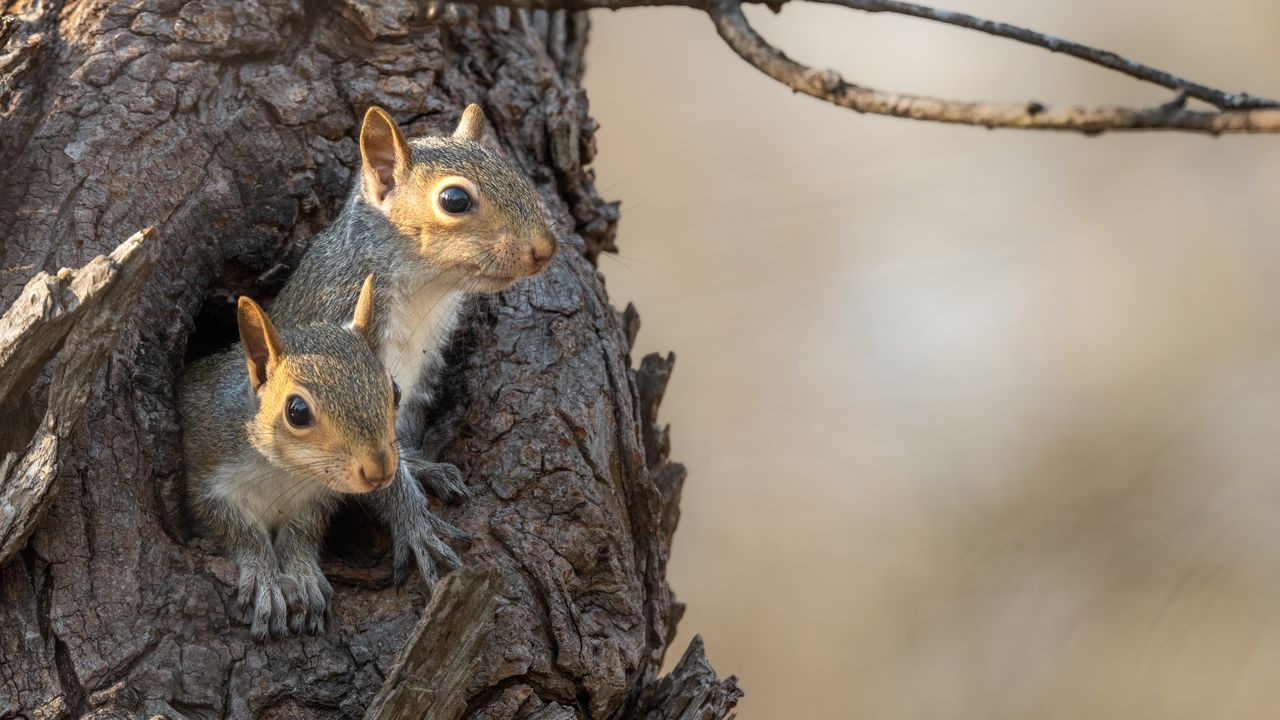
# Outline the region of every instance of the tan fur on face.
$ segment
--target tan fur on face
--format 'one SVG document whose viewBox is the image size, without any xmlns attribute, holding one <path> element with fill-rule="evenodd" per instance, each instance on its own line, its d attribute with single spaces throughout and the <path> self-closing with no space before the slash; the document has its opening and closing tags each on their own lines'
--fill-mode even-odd
<svg viewBox="0 0 1280 720">
<path fill-rule="evenodd" d="M 417 238 L 422 259 L 443 275 L 452 275 L 459 285 L 471 290 L 495 291 L 546 268 L 555 252 L 557 242 L 542 220 L 537 200 L 530 185 L 491 149 L 480 142 L 484 131 L 484 115 L 474 104 L 467 109 L 454 136 L 418 138 L 406 143 L 397 129 L 386 127 L 386 113 L 369 111 L 362 133 L 362 165 L 370 198 L 405 236 Z M 439 205 L 440 192 L 451 186 L 461 187 L 471 196 L 472 209 L 457 215 L 445 212 Z"/>
<path fill-rule="evenodd" d="M 250 386 L 257 399 L 257 413 L 245 426 L 250 444 L 273 465 L 314 480 L 337 492 L 362 493 L 390 480 L 386 475 L 397 461 L 394 427 L 395 410 L 390 376 L 375 357 L 369 335 L 372 324 L 372 275 L 364 283 L 349 330 L 330 325 L 316 325 L 279 333 L 266 315 L 253 301 L 241 297 L 238 315 Z M 301 398 L 310 410 L 311 424 L 296 428 L 287 421 L 285 410 L 291 397 Z M 385 470 L 384 474 L 362 475 L 361 470 Z"/>
</svg>

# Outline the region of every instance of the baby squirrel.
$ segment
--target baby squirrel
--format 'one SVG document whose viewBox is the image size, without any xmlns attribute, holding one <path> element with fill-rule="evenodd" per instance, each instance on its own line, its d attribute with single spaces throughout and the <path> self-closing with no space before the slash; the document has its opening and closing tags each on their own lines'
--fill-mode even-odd
<svg viewBox="0 0 1280 720">
<path fill-rule="evenodd" d="M 239 571 L 237 606 L 251 623 L 251 634 L 257 638 L 323 630 L 332 590 L 318 566 L 318 553 L 326 525 L 340 493 L 366 493 L 389 485 L 400 463 L 393 426 L 399 391 L 373 351 L 373 275 L 365 279 L 349 324 L 316 324 L 278 330 L 254 301 L 241 296 L 237 310 L 242 352 L 233 349 L 198 360 L 186 369 L 178 383 L 178 407 L 183 428 L 190 508 L 220 537 Z"/>
<path fill-rule="evenodd" d="M 428 461 L 421 449 L 423 430 L 421 420 L 445 348 L 456 323 L 463 299 L 469 293 L 498 291 L 549 266 L 558 244 L 541 216 L 536 194 L 518 170 L 482 143 L 485 120 L 478 105 L 468 105 L 452 136 L 406 139 L 389 115 L 378 107 L 368 108 L 360 132 L 361 172 L 335 223 L 318 235 L 271 307 L 272 314 L 285 325 L 341 320 L 367 274 L 378 273 L 375 301 L 380 310 L 370 329 L 382 361 L 402 389 L 404 400 L 396 424 L 401 447 L 401 471 L 408 480 L 393 479 L 389 487 L 363 497 L 373 512 L 393 529 L 395 582 L 402 583 L 412 557 L 429 587 L 437 577 L 432 557 L 456 567 L 456 558 L 441 555 L 434 530 L 457 536 L 461 534 L 429 513 L 418 480 L 443 501 L 460 502 L 469 494 L 456 466 Z"/>
</svg>

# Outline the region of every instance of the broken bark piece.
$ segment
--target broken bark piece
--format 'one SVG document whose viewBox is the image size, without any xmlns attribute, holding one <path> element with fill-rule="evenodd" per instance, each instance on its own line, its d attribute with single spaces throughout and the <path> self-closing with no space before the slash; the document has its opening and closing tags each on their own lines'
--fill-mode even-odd
<svg viewBox="0 0 1280 720">
<path fill-rule="evenodd" d="M 484 572 L 471 568 L 465 568 L 446 577 L 439 587 L 391 668 L 381 689 L 364 715 L 365 720 L 415 720 L 419 718 L 438 720 L 457 720 L 467 709 L 468 689 L 473 682 L 479 657 L 494 630 L 499 601 L 495 592 L 497 583 Z"/>
<path fill-rule="evenodd" d="M 641 695 L 634 712 L 627 716 L 629 720 L 714 720 L 728 717 L 743 694 L 734 676 L 720 680 L 708 661 L 701 636 L 695 636 L 682 658 L 672 672 L 654 683 L 649 684 Z"/>
<path fill-rule="evenodd" d="M 55 276 L 42 272 L 32 279 L 0 320 L 0 416 L 11 419 L 0 428 L 0 451 L 5 452 L 0 479 L 0 566 L 21 547 L 39 519 L 58 470 L 61 451 L 80 418 L 91 388 L 103 371 L 121 325 L 130 316 L 142 284 L 154 266 L 159 243 L 153 228 L 146 228 L 132 236 L 108 255 L 99 255 L 80 269 L 61 269 Z M 31 425 L 29 387 L 56 355 L 58 362 L 50 384 L 44 417 Z"/>
</svg>

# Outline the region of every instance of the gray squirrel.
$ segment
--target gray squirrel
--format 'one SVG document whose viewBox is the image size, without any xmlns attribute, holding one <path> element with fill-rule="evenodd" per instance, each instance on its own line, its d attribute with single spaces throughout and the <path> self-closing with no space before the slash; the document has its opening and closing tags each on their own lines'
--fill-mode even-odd
<svg viewBox="0 0 1280 720">
<path fill-rule="evenodd" d="M 353 492 L 392 533 L 394 583 L 404 583 L 410 563 L 416 564 L 429 591 L 438 578 L 437 565 L 454 570 L 461 562 L 441 537 L 464 540 L 470 537 L 431 514 L 419 481 L 445 502 L 461 502 L 469 493 L 456 466 L 429 461 L 420 450 L 422 413 L 464 298 L 469 293 L 498 291 L 549 266 L 558 244 L 540 215 L 536 194 L 517 170 L 481 142 L 485 118 L 477 105 L 469 105 L 453 136 L 406 139 L 384 110 L 369 108 L 360 131 L 361 173 L 336 221 L 317 237 L 269 310 L 282 332 L 254 302 L 242 297 L 238 308 L 243 354 L 230 351 L 191 364 L 179 382 L 179 409 L 184 431 L 191 508 L 221 539 L 240 570 L 237 604 L 257 638 L 323 630 L 332 590 L 318 567 L 319 544 L 337 495 Z"/>
<path fill-rule="evenodd" d="M 239 572 L 237 606 L 251 624 L 251 634 L 258 638 L 324 630 L 332 589 L 318 566 L 319 548 L 330 516 L 341 494 L 368 493 L 384 488 L 394 480 L 400 461 L 393 427 L 399 390 L 373 351 L 373 275 L 365 280 L 349 324 L 322 323 L 278 330 L 259 305 L 241 296 L 236 310 L 242 350 L 229 350 L 198 360 L 186 368 L 178 382 L 178 408 L 182 424 L 190 509 L 220 537 Z"/>
<path fill-rule="evenodd" d="M 536 195 L 522 173 L 482 142 L 486 120 L 478 105 L 467 106 L 452 136 L 406 139 L 393 120 L 379 107 L 368 108 L 360 132 L 361 172 L 342 210 L 331 227 L 318 234 L 270 308 L 273 317 L 285 327 L 319 321 L 340 322 L 358 295 L 363 278 L 374 272 L 379 278 L 373 297 L 379 310 L 371 329 L 381 360 L 404 393 L 397 419 L 401 474 L 388 487 L 361 497 L 374 515 L 390 527 L 393 538 L 395 583 L 402 584 L 413 561 L 429 589 L 438 577 L 434 559 L 450 569 L 458 567 L 457 558 L 437 536 L 466 537 L 430 513 L 419 482 L 440 499 L 456 504 L 469 494 L 457 467 L 432 461 L 421 452 L 423 411 L 466 294 L 498 291 L 549 266 L 558 244 L 542 217 Z"/>
</svg>

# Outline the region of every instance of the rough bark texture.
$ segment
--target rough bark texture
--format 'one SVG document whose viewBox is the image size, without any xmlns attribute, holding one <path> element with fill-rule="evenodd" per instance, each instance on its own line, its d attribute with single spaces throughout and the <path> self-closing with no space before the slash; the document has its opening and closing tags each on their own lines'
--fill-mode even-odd
<svg viewBox="0 0 1280 720">
<path fill-rule="evenodd" d="M 587 28 L 584 16 L 448 6 L 438 13 L 409 2 L 101 1 L 0 4 L 19 18 L 0 53 L 0 307 L 8 307 L 35 274 L 82 265 L 148 224 L 159 228 L 156 268 L 119 324 L 116 349 L 86 381 L 83 414 L 59 449 L 47 512 L 28 542 L 0 570 L 0 717 L 355 717 L 387 707 L 408 683 L 436 683 L 434 702 L 391 717 L 550 718 L 724 718 L 738 695 L 731 681 L 718 682 L 695 646 L 673 679 L 655 676 L 680 612 L 663 577 L 684 469 L 667 461 L 667 443 L 653 422 L 670 360 L 632 371 L 628 354 L 637 319 L 612 309 L 591 261 L 611 246 L 617 208 L 596 196 L 590 172 L 593 127 L 579 82 Z M 181 458 L 172 384 L 185 359 L 233 340 L 232 298 L 240 292 L 269 298 L 346 193 L 357 154 L 352 132 L 363 107 L 377 102 L 416 134 L 445 132 L 468 100 L 482 102 L 505 152 L 533 178 L 566 244 L 548 273 L 473 304 L 451 353 L 435 429 L 449 433 L 442 458 L 465 469 L 477 498 L 463 507 L 441 509 L 445 519 L 480 536 L 465 552 L 466 571 L 443 585 L 431 606 L 416 581 L 404 592 L 391 588 L 387 537 L 356 512 L 342 516 L 332 529 L 324 566 L 335 586 L 335 620 L 326 636 L 258 644 L 228 618 L 235 570 L 208 539 L 193 534 L 181 501 Z M 50 396 L 42 379 L 24 397 L 39 408 Z M 709 708 L 692 715 L 664 708 Z"/>
</svg>

